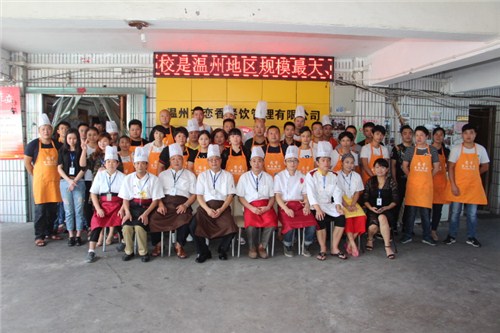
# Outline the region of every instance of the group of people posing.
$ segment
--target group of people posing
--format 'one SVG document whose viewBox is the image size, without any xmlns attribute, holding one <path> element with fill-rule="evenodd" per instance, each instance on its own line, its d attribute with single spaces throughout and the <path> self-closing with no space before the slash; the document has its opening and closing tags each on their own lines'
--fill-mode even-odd
<svg viewBox="0 0 500 333">
<path fill-rule="evenodd" d="M 140 258 L 145 263 L 162 252 L 161 232 L 175 231 L 175 253 L 181 259 L 189 257 L 184 249 L 189 234 L 194 238 L 196 249 L 196 262 L 201 263 L 213 257 L 206 241 L 218 239 L 218 258 L 227 261 L 227 253 L 238 229 L 233 216 L 234 199 L 242 206 L 250 258 L 268 258 L 268 244 L 274 230 L 281 229 L 285 257 L 294 257 L 293 244 L 298 231 L 304 234 L 301 255 L 311 257 L 311 245 L 316 237 L 319 244 L 317 259 L 322 261 L 327 258 L 327 238 L 330 237 L 330 254 L 342 260 L 360 255 L 355 238 L 367 232 L 366 250 L 373 250 L 375 234 L 381 234 L 387 259 L 394 259 L 391 230 L 397 233 L 399 212 L 404 208 L 401 242 L 405 244 L 413 240 L 415 219 L 418 211 L 422 224 L 422 243 L 434 246 L 438 240 L 437 230 L 443 204 L 450 203 L 450 228 L 444 243 L 456 243 L 460 213 L 464 203 L 467 219 L 467 245 L 482 246 L 476 238 L 477 206 L 486 204 L 486 196 L 479 176 L 488 170 L 489 160 L 485 148 L 474 142 L 476 131 L 469 123 L 462 128 L 463 143 L 449 150 L 443 145 L 444 129 L 436 128 L 431 134 L 426 127 L 418 126 L 414 130 L 406 124 L 400 130 L 402 142 L 389 151 L 383 143 L 386 132 L 383 126 L 367 123 L 363 127 L 364 140 L 356 143 L 357 128 L 349 125 L 337 138 L 333 138 L 331 120 L 327 117 L 306 127 L 303 107 L 297 107 L 294 122 L 285 123 L 283 130 L 275 126 L 266 127 L 267 104 L 259 101 L 255 113 L 255 124 L 251 133 L 244 133 L 236 127 L 234 113 L 230 106 L 224 107 L 223 127 L 213 130 L 205 124 L 203 107 L 195 107 L 186 128 L 170 126 L 171 115 L 167 109 L 160 112 L 160 124 L 153 128 L 148 141 L 142 138 L 142 123 L 136 119 L 129 122 L 129 136 L 118 136 L 119 130 L 115 122 L 107 122 L 103 131 L 83 123 L 74 130 L 66 123 L 59 124 L 56 131 L 58 138 L 52 139 L 52 125 L 44 113 L 39 120 L 39 137 L 28 144 L 25 150 L 25 167 L 32 176 L 35 207 L 35 246 L 45 246 L 47 239 L 62 239 L 57 233 L 57 211 L 62 208 L 68 235 L 68 246 L 82 246 L 82 231 L 90 229 L 87 263 L 96 259 L 95 248 L 104 243 L 111 244 L 116 233 L 122 236 L 123 261 L 134 258 L 134 235 Z M 148 244 L 148 232 L 153 246 L 150 253 Z M 346 240 L 342 249 L 340 243 L 345 232 Z M 105 239 L 104 228 L 110 231 Z"/>
</svg>

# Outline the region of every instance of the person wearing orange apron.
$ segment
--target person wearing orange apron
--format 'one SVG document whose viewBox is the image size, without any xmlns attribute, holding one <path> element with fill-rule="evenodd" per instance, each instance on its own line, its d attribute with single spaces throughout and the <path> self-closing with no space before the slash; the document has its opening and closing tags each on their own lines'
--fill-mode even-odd
<svg viewBox="0 0 500 333">
<path fill-rule="evenodd" d="M 485 191 L 482 184 L 481 175 L 489 170 L 489 158 L 486 149 L 482 146 L 474 142 L 476 135 L 476 129 L 470 124 L 465 124 L 462 128 L 462 135 L 463 143 L 455 146 L 451 149 L 450 156 L 448 160 L 449 168 L 449 177 L 451 190 L 448 194 L 447 199 L 451 201 L 450 208 L 450 222 L 448 236 L 444 243 L 449 245 L 456 242 L 462 205 L 465 205 L 465 209 L 467 224 L 467 239 L 466 243 L 475 247 L 480 247 L 481 243 L 476 239 L 477 217 L 477 209 L 478 205 L 487 205 L 487 199 Z"/>
<path fill-rule="evenodd" d="M 159 175 L 158 167 L 160 154 L 166 146 L 163 144 L 164 132 L 159 129 L 155 129 L 157 130 L 152 130 L 154 139 L 154 141 L 149 143 L 144 146 L 149 153 L 148 162 L 148 172 L 157 176 Z"/>
<path fill-rule="evenodd" d="M 351 154 L 354 158 L 354 167 L 356 168 L 358 165 L 358 154 L 351 150 L 354 137 L 350 132 L 341 132 L 338 138 L 341 143 L 333 150 L 332 157 L 332 166 L 333 166 L 332 170 L 338 174 L 342 169 L 342 156 L 347 154 Z"/>
<path fill-rule="evenodd" d="M 55 240 L 61 240 L 61 237 L 54 233 L 53 222 L 56 218 L 57 214 L 57 203 L 62 202 L 60 191 L 60 177 L 57 169 L 58 161 L 58 145 L 51 139 L 52 127 L 50 122 L 46 114 L 41 114 L 38 125 L 39 138 L 33 140 L 26 146 L 24 154 L 24 162 L 27 172 L 33 176 L 33 192 L 35 208 L 34 225 L 35 241 L 35 245 L 41 247 L 46 245 L 45 238 L 47 236 Z"/>
<path fill-rule="evenodd" d="M 278 226 L 276 213 L 273 207 L 275 201 L 274 192 L 273 179 L 271 175 L 263 171 L 264 167 L 264 153 L 261 147 L 256 146 L 252 149 L 252 153 L 250 161 L 251 165 L 251 170 L 242 175 L 239 181 L 236 189 L 236 193 L 244 209 L 244 217 L 245 227 L 248 237 L 249 251 L 248 255 L 252 259 L 259 257 L 266 260 L 268 257 L 266 249 L 274 229 Z M 260 242 L 258 240 L 258 229 L 262 227 L 262 234 Z"/>
<path fill-rule="evenodd" d="M 209 169 L 207 157 L 208 147 L 210 143 L 210 135 L 208 131 L 201 131 L 198 138 L 198 150 L 191 150 L 189 155 L 187 168 L 197 176 L 201 173 Z"/>
<path fill-rule="evenodd" d="M 433 146 L 438 150 L 440 166 L 438 171 L 433 178 L 433 203 L 431 215 L 431 236 L 436 243 L 439 239 L 437 234 L 437 230 L 441 217 L 443 205 L 449 203 L 446 197 L 449 190 L 449 183 L 447 173 L 447 161 L 450 151 L 449 149 L 445 147 L 443 143 L 445 134 L 444 129 L 438 127 L 433 130 Z"/>
<path fill-rule="evenodd" d="M 191 149 L 187 148 L 186 145 L 187 139 L 189 135 L 187 129 L 184 127 L 177 127 L 174 137 L 175 142 L 180 145 L 183 152 L 183 168 L 188 168 L 188 163 L 189 153 Z M 160 173 L 170 167 L 170 162 L 169 151 L 168 147 L 165 147 L 160 154 L 158 168 L 158 172 Z"/>
<path fill-rule="evenodd" d="M 389 160 L 390 156 L 388 151 L 386 147 L 381 144 L 384 139 L 386 132 L 385 127 L 378 125 L 372 128 L 371 131 L 373 135 L 371 143 L 368 143 L 362 147 L 360 155 L 361 173 L 362 178 L 364 185 L 374 174 L 374 165 L 375 161 L 379 158 L 383 158 Z"/>
<path fill-rule="evenodd" d="M 155 126 L 151 131 L 149 137 L 149 142 L 154 141 L 154 130 L 159 129 L 163 130 L 162 131 L 165 135 L 163 139 L 163 143 L 166 147 L 167 146 L 174 143 L 174 137 L 175 127 L 174 127 L 170 125 L 171 115 L 169 110 L 167 109 L 162 109 L 159 115 L 160 125 Z"/>
<path fill-rule="evenodd" d="M 149 142 L 141 137 L 142 133 L 142 122 L 136 119 L 132 119 L 128 124 L 129 128 L 129 134 L 131 142 L 131 146 L 130 149 L 132 153 L 134 152 L 137 147 L 142 147 L 148 143 Z"/>
<path fill-rule="evenodd" d="M 248 152 L 244 146 L 242 146 L 242 134 L 240 130 L 235 128 L 228 132 L 230 146 L 223 151 L 221 155 L 222 161 L 222 169 L 223 169 L 229 172 L 233 175 L 235 186 L 237 184 L 241 175 L 248 171 L 250 168 L 249 159 L 250 161 L 250 156 Z"/>
<path fill-rule="evenodd" d="M 273 176 L 286 168 L 284 158 L 285 151 L 279 141 L 280 137 L 280 131 L 278 127 L 274 126 L 270 126 L 267 134 L 269 143 L 264 149 L 265 154 L 264 163 L 264 170 L 272 176 Z"/>
<path fill-rule="evenodd" d="M 315 164 L 312 147 L 310 147 L 311 137 L 311 131 L 308 126 L 303 126 L 300 130 L 300 134 L 301 144 L 299 148 L 298 158 L 299 162 L 298 166 L 298 170 L 305 175 L 311 171 L 315 168 Z"/>
<path fill-rule="evenodd" d="M 250 152 L 253 146 L 263 146 L 268 144 L 268 142 L 265 136 L 265 129 L 266 131 L 265 123 L 265 119 L 257 118 L 256 117 L 253 132 L 253 137 L 245 141 L 244 145 L 246 149 L 246 150 Z"/>
<path fill-rule="evenodd" d="M 295 124 L 293 122 L 289 121 L 284 124 L 283 131 L 284 131 L 283 140 L 280 142 L 286 153 L 286 149 L 290 146 L 295 146 L 299 147 L 301 144 L 301 142 L 294 139 L 295 128 Z"/>
<path fill-rule="evenodd" d="M 118 153 L 120 158 L 123 169 L 123 174 L 127 175 L 135 171 L 135 170 L 133 162 L 133 156 L 130 150 L 130 138 L 127 136 L 122 136 L 119 140 L 119 147 L 120 149 Z"/>
<path fill-rule="evenodd" d="M 429 135 L 428 129 L 423 126 L 417 126 L 415 129 L 415 148 L 407 150 L 403 158 L 403 163 L 402 167 L 403 171 L 408 177 L 405 198 L 405 210 L 408 210 L 407 220 L 403 221 L 404 225 L 404 232 L 401 241 L 404 244 L 411 242 L 417 210 L 420 213 L 423 235 L 422 243 L 435 246 L 436 242 L 431 238 L 430 211 L 432 207 L 433 199 L 433 176 L 439 171 L 439 158 L 437 150 L 433 146 L 429 146 L 426 141 Z"/>
</svg>

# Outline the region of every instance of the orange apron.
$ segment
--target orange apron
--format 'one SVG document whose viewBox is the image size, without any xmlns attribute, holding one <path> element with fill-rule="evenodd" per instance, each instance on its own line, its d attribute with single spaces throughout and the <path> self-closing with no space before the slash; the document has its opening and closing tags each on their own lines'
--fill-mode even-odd
<svg viewBox="0 0 500 333">
<path fill-rule="evenodd" d="M 197 155 L 194 161 L 194 166 L 193 170 L 195 175 L 197 176 L 201 173 L 209 169 L 208 160 L 208 158 L 199 158 L 200 151 L 198 151 Z"/>
<path fill-rule="evenodd" d="M 39 142 L 39 149 L 36 161 L 34 165 L 33 174 L 33 186 L 34 204 L 40 204 L 62 202 L 60 191 L 60 176 L 57 169 L 58 165 L 58 152 L 54 145 L 55 144 L 51 141 L 52 148 L 46 149 L 42 149 L 41 139 Z"/>
<path fill-rule="evenodd" d="M 449 180 L 448 182 L 446 167 L 446 158 L 444 153 L 444 149 L 443 147 L 442 152 L 439 156 L 440 167 L 438 172 L 434 175 L 433 180 L 433 204 L 446 204 L 450 202 L 447 199 L 447 194 L 450 189 Z"/>
<path fill-rule="evenodd" d="M 264 162 L 264 170 L 272 176 L 274 177 L 275 175 L 286 168 L 284 160 L 285 160 L 282 151 L 281 144 L 279 147 L 281 152 L 277 153 L 271 153 L 267 152 L 265 155 Z"/>
<path fill-rule="evenodd" d="M 427 147 L 428 155 L 416 155 L 417 147 L 415 147 L 413 156 L 409 168 L 409 172 L 407 180 L 405 199 L 405 205 L 409 206 L 422 207 L 431 209 L 433 201 L 433 189 L 432 162 L 432 158 L 429 147 Z"/>
<path fill-rule="evenodd" d="M 153 147 L 151 147 L 148 158 L 148 167 L 147 171 L 150 173 L 151 173 L 156 176 L 158 176 L 158 167 L 159 159 L 161 152 L 153 152 Z"/>
<path fill-rule="evenodd" d="M 233 175 L 235 185 L 237 184 L 239 179 L 241 175 L 248 171 L 248 169 L 246 157 L 244 153 L 240 147 L 241 151 L 241 155 L 239 156 L 233 156 L 232 153 L 232 149 L 230 149 L 228 159 L 226 163 L 226 167 L 225 170 L 229 172 Z"/>
<path fill-rule="evenodd" d="M 141 145 L 139 146 L 133 146 L 131 145 L 129 150 L 131 150 L 129 151 L 133 154 L 134 153 L 136 148 L 139 147 L 143 147 L 142 138 L 141 140 Z M 131 141 L 132 143 L 132 138 Z"/>
<path fill-rule="evenodd" d="M 371 173 L 375 174 L 374 165 L 376 160 L 381 157 L 382 159 L 383 157 L 383 152 L 381 156 L 379 155 L 375 155 L 373 149 L 373 145 L 370 143 L 371 152 L 370 159 L 368 163 L 368 168 L 373 172 Z M 367 182 L 371 177 L 364 169 L 365 168 L 361 168 L 361 173 L 363 184 L 366 184 Z M 382 149 L 380 145 L 380 149 L 382 153 Z"/>
<path fill-rule="evenodd" d="M 175 142 L 172 133 L 173 133 L 172 128 L 170 125 L 169 128 L 170 134 L 166 134 L 164 138 L 163 139 L 163 143 L 166 147 L 167 146 L 174 143 Z"/>
<path fill-rule="evenodd" d="M 187 169 L 188 164 L 189 152 L 187 147 L 185 147 L 183 155 L 183 168 L 186 169 Z"/>
<path fill-rule="evenodd" d="M 482 183 L 479 170 L 480 166 L 480 161 L 477 155 L 477 149 L 475 145 L 475 152 L 471 154 L 464 153 L 463 145 L 462 144 L 461 153 L 455 165 L 455 182 L 460 191 L 460 196 L 454 196 L 450 189 L 447 199 L 450 201 L 468 204 L 485 205 L 487 204 L 487 198 Z"/>
<path fill-rule="evenodd" d="M 337 173 L 342 170 L 342 154 L 337 150 L 338 155 L 339 153 L 339 158 L 336 164 L 332 169 L 333 171 Z"/>
<path fill-rule="evenodd" d="M 312 156 L 308 158 L 302 157 L 301 159 L 301 150 L 299 147 L 299 151 L 298 156 L 299 156 L 298 160 L 299 160 L 298 166 L 298 170 L 305 175 L 310 171 L 314 169 L 314 160 L 313 156 Z"/>
<path fill-rule="evenodd" d="M 127 175 L 135 171 L 135 168 L 132 159 L 132 154 L 128 155 L 130 156 L 120 156 L 122 162 L 123 168 L 123 172 L 126 176 Z"/>
</svg>

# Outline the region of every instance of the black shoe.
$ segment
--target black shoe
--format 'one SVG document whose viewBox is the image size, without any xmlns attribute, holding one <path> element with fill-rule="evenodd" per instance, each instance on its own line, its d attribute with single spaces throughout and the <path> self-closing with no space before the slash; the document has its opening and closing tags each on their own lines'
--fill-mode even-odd
<svg viewBox="0 0 500 333">
<path fill-rule="evenodd" d="M 82 245 L 82 241 L 81 237 L 76 237 L 76 246 L 80 246 Z"/>
<path fill-rule="evenodd" d="M 68 246 L 73 247 L 71 246 L 75 246 L 76 242 L 75 237 L 70 237 L 68 240 Z"/>
<path fill-rule="evenodd" d="M 446 239 L 443 242 L 444 244 L 449 245 L 456 243 L 456 239 L 455 238 L 450 236 L 449 234 Z"/>
<path fill-rule="evenodd" d="M 211 252 L 210 252 L 203 254 L 199 254 L 197 258 L 194 260 L 198 263 L 202 263 L 206 261 L 207 260 L 212 258 Z"/>
<path fill-rule="evenodd" d="M 119 252 L 123 252 L 125 249 L 125 244 L 123 243 L 121 243 L 117 245 L 116 250 Z"/>
<path fill-rule="evenodd" d="M 124 261 L 128 261 L 131 260 L 134 256 L 133 252 L 132 254 L 126 254 L 126 253 L 122 256 L 122 260 Z"/>
<path fill-rule="evenodd" d="M 219 259 L 222 260 L 228 260 L 227 253 L 224 251 L 220 251 L 219 255 Z"/>
<path fill-rule="evenodd" d="M 466 244 L 472 245 L 474 247 L 481 247 L 481 244 L 476 238 L 472 237 L 473 238 L 468 238 L 468 241 L 467 239 Z"/>
<path fill-rule="evenodd" d="M 148 262 L 150 261 L 150 257 L 149 254 L 145 254 L 147 255 L 141 256 L 141 261 L 144 262 Z"/>
</svg>

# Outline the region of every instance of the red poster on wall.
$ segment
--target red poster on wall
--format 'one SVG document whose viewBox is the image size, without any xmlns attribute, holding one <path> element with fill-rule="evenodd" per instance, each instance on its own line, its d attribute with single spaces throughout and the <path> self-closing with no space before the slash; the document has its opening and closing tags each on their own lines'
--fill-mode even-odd
<svg viewBox="0 0 500 333">
<path fill-rule="evenodd" d="M 20 105 L 20 87 L 0 87 L 0 124 L 1 128 L 0 133 L 0 160 L 6 160 L 23 159 L 24 151 L 22 135 L 22 119 Z"/>
</svg>

